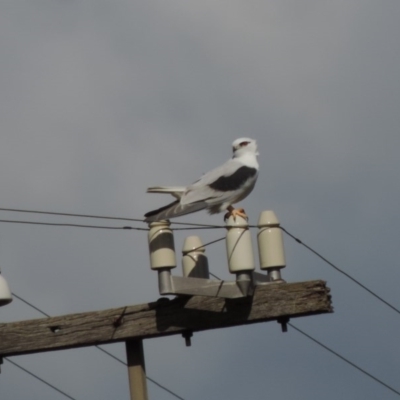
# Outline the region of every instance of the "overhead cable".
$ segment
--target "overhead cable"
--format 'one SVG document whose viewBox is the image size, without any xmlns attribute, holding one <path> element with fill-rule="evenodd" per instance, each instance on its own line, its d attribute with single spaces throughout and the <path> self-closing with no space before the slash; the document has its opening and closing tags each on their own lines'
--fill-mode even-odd
<svg viewBox="0 0 400 400">
<path fill-rule="evenodd" d="M 338 353 L 311 336 L 297 327 L 290 323 L 288 323 L 288 325 L 311 340 L 315 343 L 322 347 L 326 350 L 333 354 L 345 362 L 358 370 L 367 376 L 396 394 L 400 396 L 400 392 L 396 390 L 376 377 L 357 365 Z"/>
<path fill-rule="evenodd" d="M 180 400 L 186 400 L 171 390 L 167 388 L 150 377 L 146 376 L 146 379 L 165 391 L 174 396 Z M 37 311 L 47 317 L 51 316 L 45 312 L 26 300 L 19 296 L 13 292 L 12 295 L 29 306 Z M 126 363 L 117 357 L 97 345 L 95 345 L 96 348 L 109 356 L 114 359 L 125 365 L 127 365 Z M 25 369 L 10 360 L 6 358 L 6 360 L 12 363 L 21 369 L 25 370 Z M 32 373 L 26 370 L 27 374 L 28 373 L 40 380 L 43 381 L 41 378 L 37 377 Z M 74 400 L 76 400 L 61 391 L 55 387 L 56 390 Z M 53 386 L 47 382 L 43 382 L 50 386 Z"/>
<path fill-rule="evenodd" d="M 16 363 L 8 358 L 5 357 L 5 360 L 30 375 L 36 379 L 40 381 L 46 385 L 50 387 L 54 390 L 58 392 L 68 398 L 72 400 L 76 400 L 75 398 L 69 395 L 55 386 L 46 381 L 38 376 L 27 369 Z"/>
<path fill-rule="evenodd" d="M 396 312 L 400 315 L 400 310 L 385 300 L 363 284 L 349 274 L 338 267 L 328 260 L 315 250 L 306 244 L 282 227 L 280 227 L 286 234 L 292 238 L 297 242 L 302 245 L 333 268 L 342 274 L 362 288 L 377 299 Z"/>
</svg>

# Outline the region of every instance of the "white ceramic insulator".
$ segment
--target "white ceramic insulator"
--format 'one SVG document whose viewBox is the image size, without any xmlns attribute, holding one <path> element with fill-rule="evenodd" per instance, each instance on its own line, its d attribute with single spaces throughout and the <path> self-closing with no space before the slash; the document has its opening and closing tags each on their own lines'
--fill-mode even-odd
<svg viewBox="0 0 400 400">
<path fill-rule="evenodd" d="M 229 269 L 230 273 L 237 273 L 243 271 L 251 271 L 255 269 L 255 265 L 250 232 L 248 228 L 247 220 L 237 215 L 235 220 L 231 215 L 226 222 L 227 233 L 226 240 L 226 245 Z"/>
<path fill-rule="evenodd" d="M 209 275 L 208 260 L 205 254 L 205 249 L 201 240 L 199 236 L 190 236 L 185 239 L 183 247 L 182 267 L 183 275 L 184 277 L 188 277 L 203 278 L 208 279 Z"/>
<path fill-rule="evenodd" d="M 3 306 L 10 303 L 12 300 L 12 294 L 10 290 L 7 282 L 4 277 L 0 274 L 0 306 Z"/>
<path fill-rule="evenodd" d="M 176 260 L 173 234 L 170 228 L 170 221 L 164 221 L 159 221 L 150 223 L 148 237 L 150 256 L 150 261 L 151 269 L 155 270 L 165 268 L 176 268 Z"/>
<path fill-rule="evenodd" d="M 282 268 L 286 266 L 285 256 L 282 231 L 279 226 L 280 226 L 279 220 L 273 211 L 268 210 L 261 213 L 258 224 L 259 229 L 258 236 L 258 241 L 260 264 L 260 268 L 263 270 L 267 270 L 270 268 Z"/>
</svg>

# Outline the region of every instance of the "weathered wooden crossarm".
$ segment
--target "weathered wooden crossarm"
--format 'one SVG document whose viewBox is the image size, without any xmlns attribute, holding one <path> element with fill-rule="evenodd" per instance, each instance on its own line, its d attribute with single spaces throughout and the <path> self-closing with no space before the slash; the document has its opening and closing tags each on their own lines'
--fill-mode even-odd
<svg viewBox="0 0 400 400">
<path fill-rule="evenodd" d="M 240 299 L 228 300 L 200 296 L 182 297 L 171 300 L 165 298 L 153 303 L 124 307 L 101 311 L 67 315 L 42 319 L 0 324 L 0 356 L 12 356 L 38 352 L 58 350 L 124 341 L 137 338 L 143 339 L 180 333 L 187 331 L 198 331 L 267 321 L 285 317 L 290 318 L 332 312 L 331 299 L 326 283 L 318 280 L 309 282 L 274 284 L 257 287 L 254 296 Z"/>
</svg>

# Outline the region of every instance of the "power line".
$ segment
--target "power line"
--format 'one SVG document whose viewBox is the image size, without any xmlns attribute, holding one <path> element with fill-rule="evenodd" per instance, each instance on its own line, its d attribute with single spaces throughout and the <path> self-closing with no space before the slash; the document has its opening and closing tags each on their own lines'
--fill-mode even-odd
<svg viewBox="0 0 400 400">
<path fill-rule="evenodd" d="M 284 227 L 280 227 L 284 232 L 298 243 L 302 245 L 329 265 L 362 288 L 370 294 L 395 311 L 400 315 L 400 310 L 395 307 L 375 293 L 349 274 L 335 265 L 315 250 L 289 232 Z M 125 220 L 139 222 L 145 222 L 141 219 L 114 217 L 79 214 L 62 213 L 38 211 L 28 210 L 0 208 L 0 211 L 31 213 L 54 215 L 73 217 L 92 218 L 119 220 Z M 400 393 L 369 373 L 328 347 L 293 325 L 289 324 L 293 328 L 341 359 L 400 396 Z M 99 226 L 75 224 L 48 223 L 24 221 L 0 220 L 0 222 L 21 223 L 44 225 L 82 227 L 89 228 L 112 229 L 125 229 L 148 230 L 147 228 L 125 227 L 117 227 Z M 174 230 L 203 229 L 216 229 L 225 228 L 225 226 L 201 224 L 172 222 L 175 224 L 189 226 L 184 228 L 174 228 Z M 150 378 L 148 376 L 147 379 L 161 388 L 167 391 L 179 399 L 183 399 L 182 398 Z M 48 317 L 50 316 L 20 297 L 13 293 L 14 296 Z M 95 347 L 122 363 L 127 364 L 98 346 Z M 200 247 L 203 247 L 225 239 L 221 238 L 208 243 Z M 221 279 L 211 273 L 209 273 L 217 279 Z M 258 226 L 251 225 L 250 228 L 254 228 Z"/>
<path fill-rule="evenodd" d="M 210 272 L 209 271 L 209 275 L 211 275 L 212 276 L 218 280 L 222 281 L 223 280 L 214 274 Z"/>
<path fill-rule="evenodd" d="M 5 208 L 0 208 L 0 211 L 14 212 L 23 213 L 28 213 L 35 214 L 65 216 L 71 217 L 92 218 L 101 219 L 122 220 L 138 222 L 143 222 L 143 219 L 128 218 L 118 217 L 104 216 L 84 214 L 67 213 L 32 210 L 21 209 Z"/>
<path fill-rule="evenodd" d="M 369 377 L 393 392 L 398 395 L 400 396 L 400 392 L 396 390 L 371 374 L 354 363 L 349 360 L 330 348 L 311 336 L 297 327 L 290 323 L 288 323 L 288 325 L 314 342 L 339 358 L 358 370 Z"/>
<path fill-rule="evenodd" d="M 50 315 L 46 313 L 29 302 L 19 296 L 14 292 L 12 292 L 12 296 L 16 297 L 18 299 L 23 302 L 27 305 L 34 309 L 43 315 L 47 317 L 50 317 Z"/>
<path fill-rule="evenodd" d="M 16 220 L 8 220 L 0 219 L 0 223 L 26 224 L 31 225 L 39 225 L 50 226 L 65 227 L 88 228 L 98 229 L 113 230 L 127 230 L 148 231 L 149 228 L 136 227 L 128 226 L 122 226 L 117 227 L 113 226 L 89 225 L 83 224 L 59 223 L 40 222 L 36 221 Z M 172 228 L 171 230 L 176 231 L 185 230 L 183 231 L 191 230 L 218 229 L 223 227 L 209 225 L 211 226 L 190 226 L 179 228 Z"/>
<path fill-rule="evenodd" d="M 400 395 L 400 392 L 399 392 L 362 368 L 357 365 L 338 353 L 303 331 L 292 324 L 288 323 L 291 327 L 311 340 L 355 368 L 369 377 L 398 395 Z M 6 360 L 10 362 L 19 368 L 23 370 L 49 386 L 73 400 L 75 399 L 53 386 L 17 364 L 6 358 Z M 160 384 L 156 381 L 149 377 L 145 377 L 150 381 L 162 389 L 166 391 L 180 400 L 184 400 L 184 399 L 171 390 Z M 49 315 L 29 302 L 14 293 L 11 294 L 23 302 L 36 310 L 47 317 L 51 317 Z M 117 361 L 126 366 L 125 362 L 114 355 L 105 350 L 99 346 L 94 346 L 98 349 Z M 213 276 L 220 281 L 222 279 L 214 274 L 210 273 Z"/>
<path fill-rule="evenodd" d="M 33 373 L 20 365 L 16 363 L 8 358 L 5 358 L 7 361 L 23 371 L 40 381 L 56 391 L 68 398 L 72 400 L 76 400 L 75 398 L 69 395 L 55 386 L 46 381 Z"/>
<path fill-rule="evenodd" d="M 344 275 L 376 298 L 395 311 L 400 315 L 400 310 L 388 302 L 350 275 L 335 265 L 315 250 L 281 226 L 280 228 L 289 236 L 302 245 L 340 273 Z M 65 213 L 33 210 L 6 208 L 0 208 L 0 211 L 40 214 L 45 215 L 51 215 L 86 218 L 90 218 L 114 220 L 122 220 L 140 222 L 144 222 L 143 219 L 118 217 L 104 216 L 85 214 Z M 9 223 L 26 224 L 52 226 L 59 226 L 85 228 L 120 230 L 131 230 L 146 231 L 149 229 L 145 228 L 128 226 L 119 227 L 76 224 L 62 223 L 54 223 L 30 221 L 6 220 L 0 220 L 0 222 Z M 172 224 L 189 226 L 182 228 L 173 228 L 173 230 L 211 229 L 221 229 L 227 227 L 220 225 L 213 225 L 193 223 L 185 223 L 172 221 Z M 249 225 L 249 228 L 256 228 L 256 225 Z"/>
<path fill-rule="evenodd" d="M 148 231 L 148 228 L 135 227 L 129 226 L 117 227 L 109 226 L 91 225 L 79 224 L 61 223 L 57 223 L 41 222 L 33 221 L 11 220 L 6 220 L 0 219 L 0 223 L 12 223 L 17 224 L 40 225 L 49 226 L 70 227 L 85 228 L 113 230 L 129 230 Z"/>
<path fill-rule="evenodd" d="M 86 214 L 65 213 L 33 210 L 20 209 L 6 208 L 0 208 L 0 211 L 14 212 L 21 213 L 27 213 L 58 216 L 62 216 L 84 218 L 106 219 L 111 220 L 120 220 L 136 222 L 145 222 L 143 219 L 119 217 L 105 216 Z M 179 225 L 189 226 L 193 227 L 197 227 L 206 229 L 221 228 L 225 228 L 224 226 L 218 225 L 211 225 L 207 224 L 193 223 L 177 222 L 173 221 L 172 224 Z"/>
<path fill-rule="evenodd" d="M 160 388 L 174 396 L 178 399 L 181 400 L 185 400 L 185 399 L 181 397 L 174 392 L 157 382 L 151 378 L 147 376 L 145 378 Z M 127 366 L 127 363 L 122 360 L 111 353 L 110 353 L 99 346 L 94 346 L 120 363 L 126 366 Z"/>
<path fill-rule="evenodd" d="M 361 283 L 356 279 L 349 274 L 338 267 L 328 260 L 315 250 L 306 244 L 282 227 L 280 227 L 286 234 L 292 238 L 297 242 L 302 245 L 329 265 L 355 283 L 384 304 L 399 314 L 400 314 L 400 310 L 385 300 L 370 289 Z"/>
<path fill-rule="evenodd" d="M 400 310 L 394 306 L 346 272 L 342 270 L 305 243 L 281 226 L 280 228 L 289 236 L 302 245 L 340 273 L 344 275 L 370 294 L 400 315 Z M 0 208 L 1 211 L 24 213 L 29 213 L 45 215 L 51 215 L 86 218 L 92 218 L 114 220 L 122 220 L 140 222 L 144 222 L 144 219 L 118 217 L 104 216 L 85 214 L 66 213 L 32 210 L 8 208 Z M 117 227 L 77 224 L 61 223 L 55 223 L 28 221 L 6 220 L 0 220 L 0 222 L 7 223 L 53 226 L 85 228 L 102 229 L 117 230 L 130 230 L 147 231 L 147 228 L 135 227 L 127 226 Z M 225 228 L 225 226 L 217 225 L 212 225 L 193 223 L 171 222 L 176 225 L 184 225 L 184 228 L 173 228 L 173 230 L 211 229 L 220 229 Z M 255 228 L 255 225 L 250 225 L 249 228 Z"/>
<path fill-rule="evenodd" d="M 188 253 L 199 250 L 200 249 L 208 246 L 221 241 L 226 239 L 226 237 L 225 236 L 220 238 L 207 243 L 190 250 L 190 251 L 186 252 Z"/>
<path fill-rule="evenodd" d="M 384 386 L 392 391 L 400 396 L 400 392 L 397 391 L 385 383 L 366 371 L 349 360 L 322 343 L 308 334 L 296 327 L 292 324 L 289 322 L 287 322 L 291 327 L 297 331 L 327 350 L 355 368 L 371 378 L 380 384 Z M 210 272 L 210 276 L 211 275 L 216 278 L 216 279 L 221 280 L 221 278 Z"/>
<path fill-rule="evenodd" d="M 171 390 L 167 388 L 150 377 L 146 376 L 147 381 L 148 380 L 160 388 L 164 390 L 174 396 L 180 400 L 186 400 Z M 47 317 L 51 316 L 45 312 L 26 300 L 22 298 L 13 292 L 12 291 L 12 295 L 18 299 L 37 311 Z M 111 353 L 96 345 L 95 347 L 112 358 L 126 366 L 128 364 Z M 8 359 L 6 359 L 21 369 L 25 370 L 25 369 Z M 57 391 L 69 397 L 70 399 L 75 400 L 64 393 L 58 389 L 54 387 Z M 36 378 L 40 380 L 52 387 L 52 385 L 44 381 L 38 377 Z M 26 372 L 33 376 L 37 377 L 32 373 L 26 370 Z"/>
</svg>

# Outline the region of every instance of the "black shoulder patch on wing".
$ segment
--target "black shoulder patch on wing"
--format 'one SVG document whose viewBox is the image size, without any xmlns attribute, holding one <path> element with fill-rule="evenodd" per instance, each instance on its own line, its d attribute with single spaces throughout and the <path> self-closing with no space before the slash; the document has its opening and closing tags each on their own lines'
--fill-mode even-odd
<svg viewBox="0 0 400 400">
<path fill-rule="evenodd" d="M 211 188 L 218 191 L 233 191 L 238 189 L 242 187 L 246 182 L 249 179 L 256 175 L 257 171 L 255 168 L 251 168 L 246 166 L 242 166 L 235 172 L 231 175 L 227 176 L 222 176 L 208 186 Z"/>
</svg>

